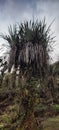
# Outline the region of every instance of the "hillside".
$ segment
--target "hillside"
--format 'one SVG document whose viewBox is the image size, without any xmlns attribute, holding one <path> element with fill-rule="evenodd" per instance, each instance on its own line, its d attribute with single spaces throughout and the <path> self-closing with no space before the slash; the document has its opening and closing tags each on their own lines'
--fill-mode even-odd
<svg viewBox="0 0 59 130">
<path fill-rule="evenodd" d="M 20 88 L 18 87 L 14 88 L 14 89 L 9 86 L 5 86 L 5 80 L 7 79 L 5 79 L 2 87 L 0 87 L 0 129 L 3 130 L 20 130 L 20 128 L 21 118 L 23 118 L 24 115 L 23 114 L 24 110 L 22 113 L 22 109 L 21 111 L 22 107 L 20 106 L 20 99 L 21 101 L 20 94 Z M 35 127 L 34 125 L 35 129 L 36 130 L 38 129 L 39 130 L 43 129 L 41 130 L 51 130 L 56 129 L 54 130 L 59 130 L 59 116 L 56 115 L 59 115 L 59 104 L 58 106 L 59 102 L 58 104 L 59 100 L 59 94 L 56 90 L 56 92 L 54 92 L 54 97 L 51 96 L 51 94 L 47 89 L 47 94 L 48 92 L 47 97 L 45 93 L 44 92 L 42 96 L 42 91 L 39 89 L 42 89 L 38 87 L 38 89 L 37 87 L 39 93 L 37 93 L 37 90 L 36 93 L 37 94 L 39 95 L 34 99 L 36 99 L 35 104 L 34 110 L 35 112 L 34 111 L 35 115 L 35 123 L 36 121 L 35 125 L 36 123 Z M 37 78 L 32 78 L 29 83 L 29 85 L 34 86 L 35 89 L 39 84 L 39 79 Z M 26 88 L 26 86 L 24 91 L 27 93 L 28 93 Z M 53 100 L 54 103 L 52 104 L 52 97 L 53 98 L 54 102 Z M 21 129 L 22 130 L 24 130 L 24 128 Z M 57 97 L 55 96 L 58 95 Z M 9 84 L 10 85 L 10 81 Z M 19 112 L 20 110 L 20 114 Z M 21 110 L 20 108 L 21 107 Z"/>
</svg>

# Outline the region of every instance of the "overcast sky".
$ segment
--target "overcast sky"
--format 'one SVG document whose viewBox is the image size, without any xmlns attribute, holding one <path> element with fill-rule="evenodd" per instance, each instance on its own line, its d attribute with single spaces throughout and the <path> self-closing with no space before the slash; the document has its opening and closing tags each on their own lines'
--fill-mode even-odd
<svg viewBox="0 0 59 130">
<path fill-rule="evenodd" d="M 50 23 L 55 19 L 54 23 L 53 23 L 51 28 L 51 32 L 54 32 L 54 37 L 56 34 L 56 42 L 54 46 L 54 50 L 52 54 L 53 60 L 53 61 L 57 60 L 57 55 L 59 55 L 59 35 L 58 37 L 59 33 L 59 0 L 0 0 L 0 33 L 8 33 L 8 27 L 10 24 L 14 25 L 12 24 L 23 22 L 25 20 L 30 20 L 34 18 L 35 21 L 36 19 L 40 20 L 44 19 L 45 16 L 47 24 L 48 27 Z M 6 43 L 5 41 L 0 38 L 0 46 L 2 43 Z M 2 51 L 1 54 L 2 56 Z"/>
</svg>

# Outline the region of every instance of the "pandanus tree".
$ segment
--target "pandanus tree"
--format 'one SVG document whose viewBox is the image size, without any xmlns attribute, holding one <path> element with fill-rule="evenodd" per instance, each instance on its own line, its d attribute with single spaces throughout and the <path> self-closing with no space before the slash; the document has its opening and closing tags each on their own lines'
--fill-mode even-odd
<svg viewBox="0 0 59 130">
<path fill-rule="evenodd" d="M 37 73 L 41 76 L 45 76 L 48 68 L 49 57 L 48 50 L 50 51 L 51 47 L 50 49 L 50 46 L 53 41 L 53 37 L 52 39 L 49 33 L 50 29 L 50 25 L 47 29 L 47 27 L 45 22 L 45 18 L 42 22 L 40 21 L 41 22 L 35 21 L 37 22 L 30 22 L 32 21 L 28 22 L 24 22 L 26 23 L 20 25 L 19 28 L 20 42 L 21 40 L 22 46 L 22 51 L 20 57 L 20 59 L 23 59 L 20 61 L 24 61 L 21 63 L 25 63 L 27 66 L 31 67 L 33 72 L 39 72 Z"/>
<path fill-rule="evenodd" d="M 9 66 L 8 70 L 10 71 L 12 67 L 13 64 L 15 69 L 15 71 L 20 64 L 20 70 L 21 68 L 22 72 L 23 75 L 28 68 L 28 72 L 30 68 L 31 69 L 33 76 L 37 74 L 41 75 L 40 76 L 40 78 L 45 77 L 46 74 L 48 70 L 48 65 L 49 57 L 48 50 L 50 50 L 50 44 L 53 40 L 53 38 L 51 38 L 49 33 L 50 29 L 50 25 L 47 29 L 46 25 L 45 20 L 41 22 L 35 21 L 37 22 L 31 22 L 31 21 L 29 22 L 21 23 L 18 28 L 18 31 L 16 26 L 14 26 L 13 31 L 11 25 L 9 28 L 9 35 L 4 35 L 6 36 L 2 35 L 2 37 L 6 40 L 7 40 L 10 45 L 11 51 L 10 50 Z M 25 121 L 23 120 L 24 121 L 26 125 L 26 128 L 30 130 L 34 130 L 34 126 L 33 126 L 35 122 L 34 118 L 34 114 L 35 98 L 36 98 L 35 95 L 36 92 L 34 88 L 33 90 L 33 86 L 29 86 L 29 84 L 27 84 L 27 88 L 22 86 L 21 93 L 21 105 L 22 105 L 25 112 L 24 117 Z M 15 82 L 15 77 L 13 81 Z M 25 122 L 27 122 L 28 120 L 28 123 Z M 29 125 L 30 123 L 30 127 Z"/>
<path fill-rule="evenodd" d="M 19 41 L 19 37 L 17 27 L 16 25 L 13 25 L 13 29 L 12 27 L 11 24 L 8 28 L 8 30 L 9 34 L 7 35 L 1 34 L 3 35 L 1 35 L 3 39 L 4 39 L 8 42 L 10 47 L 9 58 L 8 68 L 8 72 L 10 72 L 13 65 L 14 65 L 14 69 L 13 78 L 13 85 L 11 86 L 15 86 L 16 70 L 18 66 L 18 63 L 19 51 L 20 46 Z"/>
<path fill-rule="evenodd" d="M 18 50 L 17 50 L 19 47 L 19 38 L 17 30 L 17 26 L 15 25 L 14 24 L 13 28 L 12 28 L 11 24 L 8 28 L 8 30 L 9 34 L 7 35 L 2 34 L 2 38 L 4 39 L 9 43 L 10 47 L 10 51 L 9 55 L 10 53 L 9 58 L 9 62 L 8 71 L 10 72 L 13 64 L 15 69 L 17 67 L 16 63 L 17 65 L 16 61 L 17 61 L 18 57 L 18 55 L 17 57 L 17 59 L 16 59 L 16 55 L 17 55 L 19 54 L 17 54 L 18 52 Z"/>
<path fill-rule="evenodd" d="M 11 49 L 10 52 L 9 64 L 9 68 L 8 70 L 10 71 L 12 67 L 13 64 L 16 69 L 20 64 L 20 68 L 23 69 L 27 66 L 27 67 L 31 67 L 32 69 L 32 71 L 37 71 L 39 74 L 41 70 L 42 75 L 44 75 L 44 74 L 47 69 L 49 58 L 48 50 L 50 50 L 50 44 L 53 40 L 53 38 L 51 38 L 49 33 L 50 29 L 50 25 L 48 28 L 46 26 L 45 19 L 41 22 L 42 21 L 38 22 L 39 21 L 33 22 L 25 22 L 20 24 L 18 28 L 17 27 L 15 24 L 12 29 L 11 25 L 8 29 L 9 33 L 9 35 L 2 35 L 3 38 L 8 41 L 9 44 Z"/>
</svg>

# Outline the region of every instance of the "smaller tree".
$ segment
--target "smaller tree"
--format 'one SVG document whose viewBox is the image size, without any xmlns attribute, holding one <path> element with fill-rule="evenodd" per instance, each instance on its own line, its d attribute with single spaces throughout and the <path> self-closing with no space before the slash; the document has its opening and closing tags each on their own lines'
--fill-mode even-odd
<svg viewBox="0 0 59 130">
<path fill-rule="evenodd" d="M 1 85 L 4 77 L 4 73 L 7 69 L 8 67 L 6 57 L 4 57 L 4 60 L 1 56 L 0 61 L 0 74 L 1 72 L 0 77 L 1 77 L 0 80 L 0 85 Z"/>
</svg>

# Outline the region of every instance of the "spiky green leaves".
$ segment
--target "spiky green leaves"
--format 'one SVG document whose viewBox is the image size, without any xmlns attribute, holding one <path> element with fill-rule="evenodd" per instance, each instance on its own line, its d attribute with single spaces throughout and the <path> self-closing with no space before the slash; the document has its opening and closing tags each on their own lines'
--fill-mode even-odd
<svg viewBox="0 0 59 130">
<path fill-rule="evenodd" d="M 19 65 L 24 68 L 24 65 L 27 65 L 26 59 L 27 60 L 28 58 L 29 63 L 28 61 L 28 65 L 30 62 L 30 66 L 32 67 L 32 63 L 33 64 L 40 69 L 40 65 L 38 64 L 40 64 L 45 67 L 45 66 L 48 62 L 46 61 L 49 60 L 48 50 L 47 52 L 48 48 L 50 52 L 50 46 L 51 48 L 50 44 L 53 40 L 53 38 L 51 38 L 49 31 L 50 33 L 50 28 L 51 24 L 47 29 L 47 26 L 45 20 L 45 18 L 43 21 L 37 22 L 39 21 L 33 22 L 35 21 L 31 22 L 33 21 L 27 22 L 29 21 L 19 24 L 21 25 L 15 26 L 17 25 L 13 25 L 13 29 L 11 25 L 8 28 L 8 30 L 9 34 L 7 35 L 3 35 L 2 33 L 2 38 L 6 40 L 7 40 L 10 45 L 11 49 L 10 55 L 10 59 L 13 59 L 9 61 L 14 61 L 12 62 L 11 63 L 11 67 L 14 64 L 15 67 L 17 68 L 19 64 L 21 64 L 22 61 L 22 65 L 23 66 Z M 20 61 L 18 62 L 19 59 L 21 59 L 21 63 Z M 34 55 L 34 59 L 33 57 Z M 25 64 L 24 62 L 25 60 Z M 33 68 L 35 68 L 34 66 Z M 22 58 L 19 58 L 20 57 Z"/>
</svg>

